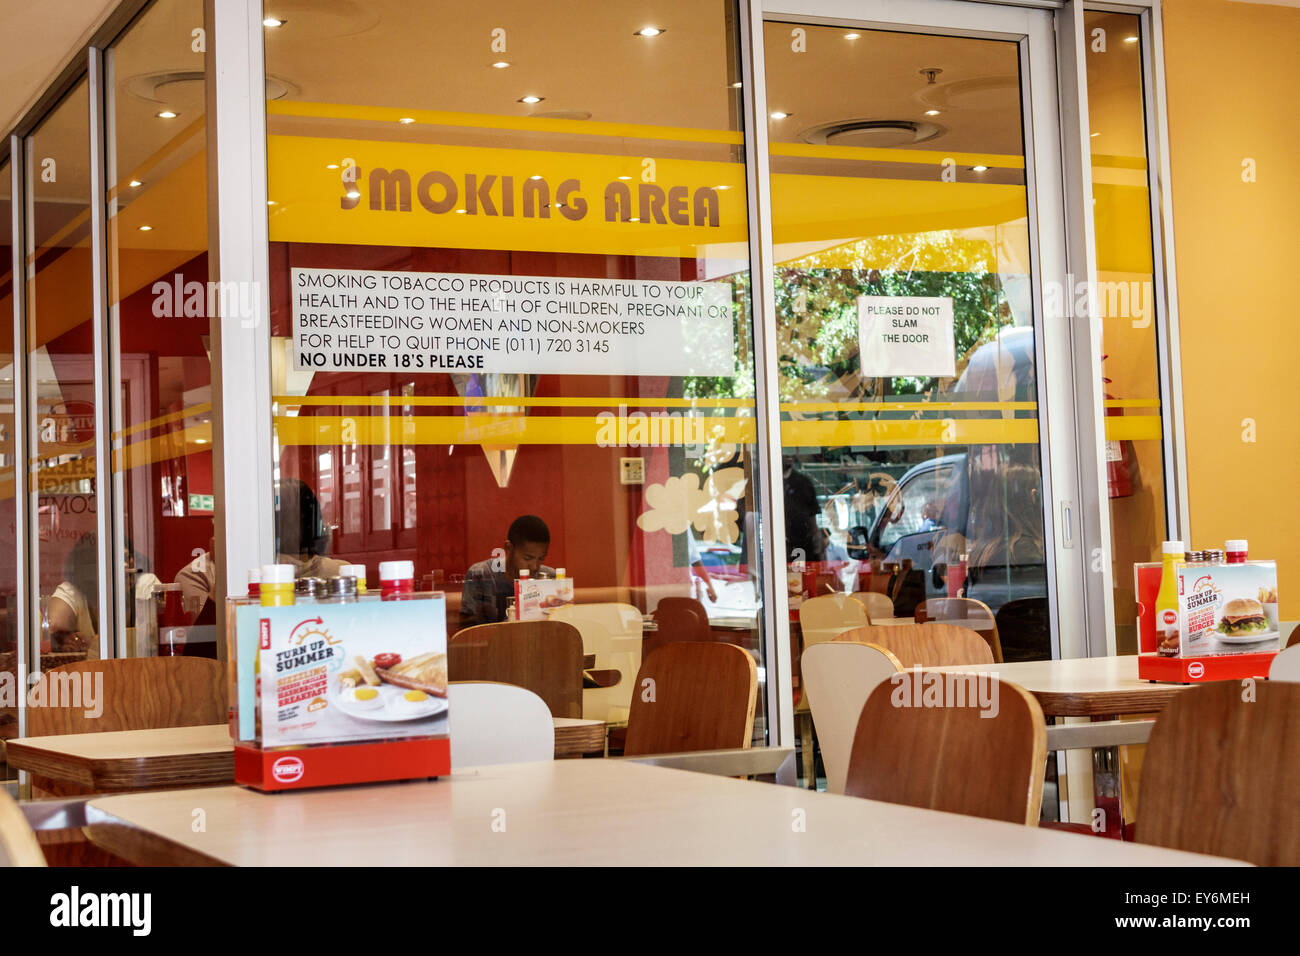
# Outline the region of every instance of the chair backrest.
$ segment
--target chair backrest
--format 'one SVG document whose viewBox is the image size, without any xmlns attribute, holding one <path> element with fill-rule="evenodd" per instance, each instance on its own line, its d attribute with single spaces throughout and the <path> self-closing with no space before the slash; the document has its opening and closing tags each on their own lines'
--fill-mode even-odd
<svg viewBox="0 0 1300 956">
<path fill-rule="evenodd" d="M 847 795 L 1034 826 L 1038 825 L 1046 760 L 1046 724 L 1038 702 L 1020 687 L 991 676 L 904 672 L 877 686 L 864 706 L 857 725 L 845 789 Z M 935 687 L 943 705 L 934 707 Z"/>
<path fill-rule="evenodd" d="M 994 663 L 990 646 L 974 631 L 952 624 L 928 622 L 924 624 L 892 626 L 870 626 L 857 628 L 838 635 L 837 641 L 875 644 L 888 650 L 898 658 L 904 668 L 989 664 Z"/>
<path fill-rule="evenodd" d="M 1300 625 L 1293 627 L 1287 641 L 1286 646 L 1287 648 L 1300 644 Z"/>
<path fill-rule="evenodd" d="M 665 644 L 676 641 L 706 642 L 712 640 L 712 632 L 705 608 L 697 599 L 686 597 L 665 597 L 660 599 L 653 613 L 657 631 L 646 636 L 643 646 L 643 653 L 647 654 Z"/>
<path fill-rule="evenodd" d="M 37 866 L 46 866 L 46 859 L 34 832 L 17 804 L 4 788 L 0 788 L 0 867 Z"/>
<path fill-rule="evenodd" d="M 1300 804 L 1300 761 L 1294 759 L 1296 741 L 1300 740 L 1300 684 L 1272 680 L 1254 682 L 1249 690 L 1239 681 L 1223 681 L 1192 687 L 1174 696 L 1157 718 L 1148 743 L 1142 769 L 1135 834 L 1138 842 L 1248 861 L 1258 865 L 1300 866 L 1300 828 L 1296 822 L 1296 809 Z"/>
<path fill-rule="evenodd" d="M 637 608 L 628 604 L 609 602 L 603 603 L 565 605 L 550 614 L 549 620 L 568 623 L 580 632 L 584 655 L 594 656 L 593 670 L 617 670 L 620 678 L 611 686 L 583 689 L 581 716 L 617 725 L 627 722 L 634 678 L 642 662 L 643 616 Z"/>
<path fill-rule="evenodd" d="M 930 598 L 919 603 L 914 610 L 914 616 L 917 623 L 933 622 L 940 623 L 954 623 L 975 631 L 988 643 L 995 662 L 1002 662 L 1003 657 L 995 615 L 987 605 L 980 601 L 970 598 L 957 597 L 953 598 Z"/>
<path fill-rule="evenodd" d="M 852 593 L 851 597 L 863 604 L 868 614 L 868 623 L 879 620 L 895 617 L 893 602 L 887 594 L 877 591 L 861 591 Z"/>
<path fill-rule="evenodd" d="M 624 755 L 635 755 L 749 747 L 752 735 L 757 685 L 756 665 L 751 655 L 738 645 L 716 642 L 673 642 L 649 654 L 637 674 L 628 723 Z"/>
<path fill-rule="evenodd" d="M 546 702 L 532 691 L 514 685 L 490 682 L 448 682 L 448 693 L 452 768 L 552 760 L 554 756 L 554 722 Z"/>
<path fill-rule="evenodd" d="M 995 614 L 1003 660 L 1009 662 L 1047 659 L 1051 656 L 1051 644 L 1048 600 L 1044 597 L 1014 599 L 1000 606 Z"/>
<path fill-rule="evenodd" d="M 30 692 L 29 700 L 41 703 L 28 708 L 27 736 L 35 736 L 151 729 L 225 723 L 228 719 L 228 688 L 226 664 L 216 660 L 194 657 L 154 657 L 144 658 L 100 659 L 70 663 L 44 671 Z"/>
<path fill-rule="evenodd" d="M 843 794 L 853 743 L 860 715 L 868 697 L 877 686 L 902 669 L 897 657 L 885 649 L 875 645 L 833 641 L 817 644 L 805 650 L 801 658 L 802 675 L 824 763 L 829 793 Z"/>
<path fill-rule="evenodd" d="M 470 627 L 455 634 L 448 645 L 448 677 L 455 681 L 488 681 L 510 684 L 530 690 L 543 699 L 553 717 L 582 717 L 583 638 L 572 625 L 554 620 L 537 621 L 508 621 Z"/>
<path fill-rule="evenodd" d="M 860 602 L 843 593 L 835 593 L 813 597 L 802 602 L 799 608 L 799 622 L 805 648 L 817 643 L 831 640 L 844 631 L 868 624 L 867 608 Z"/>
<path fill-rule="evenodd" d="M 1268 675 L 1269 679 L 1288 682 L 1300 682 L 1300 647 L 1293 646 L 1283 650 L 1276 655 L 1271 663 Z"/>
</svg>

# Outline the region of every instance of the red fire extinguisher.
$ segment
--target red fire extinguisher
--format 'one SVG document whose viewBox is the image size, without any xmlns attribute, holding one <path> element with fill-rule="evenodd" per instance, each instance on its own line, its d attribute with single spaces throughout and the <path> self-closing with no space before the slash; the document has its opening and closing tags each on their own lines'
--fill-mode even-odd
<svg viewBox="0 0 1300 956">
<path fill-rule="evenodd" d="M 1136 456 L 1130 440 L 1114 440 L 1106 438 L 1105 447 L 1108 493 L 1110 498 L 1128 497 L 1134 494 L 1132 470 L 1136 468 Z M 1123 417 L 1123 408 L 1105 407 L 1105 415 Z M 1108 402 L 1115 397 L 1106 392 L 1104 397 Z M 1112 382 L 1109 378 L 1103 377 L 1103 383 L 1107 385 Z M 1103 363 L 1108 355 L 1103 355 Z"/>
</svg>

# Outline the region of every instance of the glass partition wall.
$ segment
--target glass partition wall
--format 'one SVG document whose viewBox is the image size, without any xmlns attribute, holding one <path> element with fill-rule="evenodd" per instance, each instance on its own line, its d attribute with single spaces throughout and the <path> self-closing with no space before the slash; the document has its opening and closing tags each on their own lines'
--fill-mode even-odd
<svg viewBox="0 0 1300 956">
<path fill-rule="evenodd" d="M 1151 15 L 1091 14 L 1072 29 L 1108 35 L 1073 79 L 1056 72 L 1050 11 L 941 0 L 907 5 L 840 2 L 581 3 L 562 21 L 519 5 L 380 2 L 331 11 L 246 0 L 247 36 L 211 34 L 200 0 L 131 0 L 9 141 L 19 215 L 22 279 L 0 277 L 16 323 L 0 347 L 0 499 L 13 509 L 0 572 L 0 678 L 101 654 L 214 653 L 214 522 L 224 518 L 212 448 L 215 291 L 208 262 L 210 147 L 240 139 L 207 136 L 214 57 L 243 46 L 266 89 L 265 165 L 267 273 L 219 278 L 270 304 L 269 322 L 253 328 L 269 352 L 272 388 L 227 370 L 224 391 L 274 422 L 270 447 L 256 445 L 248 418 L 226 419 L 222 440 L 271 473 L 276 522 L 258 549 L 316 575 L 395 558 L 413 560 L 421 584 L 449 594 L 449 633 L 504 615 L 507 579 L 521 567 L 573 577 L 580 606 L 606 607 L 623 640 L 617 659 L 589 646 L 587 711 L 610 722 L 615 751 L 640 661 L 676 633 L 654 621 L 686 605 L 708 639 L 744 646 L 758 663 L 755 743 L 795 743 L 802 604 L 856 592 L 871 620 L 945 616 L 954 597 L 988 608 L 1006 661 L 1128 647 L 1127 570 L 1176 525 L 1162 286 L 1169 276 L 1151 235 L 1151 65 L 1140 58 Z M 1058 307 L 1064 284 L 1057 80 L 1065 97 L 1089 88 L 1098 278 L 1131 293 L 1100 310 L 1105 360 L 1095 383 L 1077 374 L 1084 324 Z M 1109 488 L 1104 586 L 1115 624 L 1095 613 L 1090 515 L 1104 510 L 1088 484 Z M 0 735 L 21 725 L 21 697 L 0 699 Z M 1107 482 L 1093 465 L 1088 420 L 1105 415 L 1096 437 Z M 221 118 L 246 137 L 246 118 Z"/>
<path fill-rule="evenodd" d="M 762 665 L 753 333 L 738 35 L 732 4 L 660 3 L 651 22 L 636 4 L 571 3 L 562 22 L 545 10 L 383 0 L 368 5 L 364 23 L 346 24 L 305 9 L 266 31 L 272 364 L 276 446 L 277 552 L 309 576 L 328 574 L 345 562 L 364 564 L 373 582 L 381 560 L 408 558 L 425 584 L 448 592 L 449 632 L 501 620 L 521 549 L 534 555 L 533 574 L 565 573 L 574 580 L 578 605 L 570 615 L 597 670 L 614 671 L 612 685 L 585 691 L 584 714 L 624 723 L 641 657 L 658 643 L 648 619 L 666 599 L 684 600 L 704 618 L 703 633 L 747 647 Z M 611 625 L 631 639 L 606 662 L 597 635 Z M 476 588 L 487 573 L 501 578 L 486 602 Z M 765 740 L 761 707 L 753 737 Z M 522 518 L 525 538 L 507 541 Z"/>
</svg>

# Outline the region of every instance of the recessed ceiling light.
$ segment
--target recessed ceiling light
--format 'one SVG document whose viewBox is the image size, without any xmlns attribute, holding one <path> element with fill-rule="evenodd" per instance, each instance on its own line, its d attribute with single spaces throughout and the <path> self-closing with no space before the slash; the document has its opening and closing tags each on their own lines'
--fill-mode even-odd
<svg viewBox="0 0 1300 956">
<path fill-rule="evenodd" d="M 158 118 L 168 119 L 175 118 L 178 114 L 170 110 L 163 110 L 156 114 Z"/>
<path fill-rule="evenodd" d="M 415 119 L 410 117 L 403 117 L 398 120 L 399 124 L 408 125 L 415 123 Z"/>
<path fill-rule="evenodd" d="M 200 438 L 195 439 L 195 443 L 200 444 L 204 444 L 208 443 L 208 439 Z"/>
<path fill-rule="evenodd" d="M 629 176 L 624 175 L 616 177 L 619 181 L 628 181 L 632 178 Z"/>
<path fill-rule="evenodd" d="M 736 89 L 741 88 L 744 84 L 740 81 L 731 83 L 731 88 Z"/>
<path fill-rule="evenodd" d="M 978 173 L 982 172 L 987 171 L 988 167 L 982 164 L 980 165 L 971 166 L 971 170 Z"/>
<path fill-rule="evenodd" d="M 1124 43 L 1134 43 L 1138 42 L 1139 37 L 1135 36 L 1129 36 L 1124 38 Z"/>
<path fill-rule="evenodd" d="M 268 206 L 272 206 L 276 205 L 276 201 L 272 200 L 268 200 L 267 203 Z"/>
<path fill-rule="evenodd" d="M 855 32 L 845 33 L 844 38 L 850 40 L 854 40 L 859 39 L 861 35 Z"/>
<path fill-rule="evenodd" d="M 142 225 L 139 227 L 139 231 L 152 231 L 153 227 L 150 225 Z"/>
<path fill-rule="evenodd" d="M 924 112 L 926 116 L 933 116 L 940 115 L 940 110 L 931 109 Z"/>
<path fill-rule="evenodd" d="M 128 184 L 131 188 L 137 188 L 143 185 L 142 181 L 134 179 L 131 179 Z"/>
<path fill-rule="evenodd" d="M 346 197 L 353 200 L 358 199 L 361 197 L 360 191 L 355 189 L 351 189 L 346 192 Z"/>
<path fill-rule="evenodd" d="M 517 102 L 532 105 L 540 102 L 545 98 L 535 95 L 525 95 L 517 100 Z"/>
<path fill-rule="evenodd" d="M 337 164 L 327 164 L 326 168 L 330 170 L 335 170 L 341 167 Z"/>
<path fill-rule="evenodd" d="M 634 222 L 641 222 L 640 217 L 632 217 L 627 221 Z"/>
<path fill-rule="evenodd" d="M 458 214 L 466 214 L 467 210 L 463 208 L 461 209 L 454 210 Z"/>
<path fill-rule="evenodd" d="M 506 61 L 497 61 L 492 64 L 493 68 L 501 69 L 508 68 L 511 64 Z"/>
<path fill-rule="evenodd" d="M 1100 132 L 1092 132 L 1090 135 L 1091 138 L 1094 138 L 1100 135 Z"/>
<path fill-rule="evenodd" d="M 718 185 L 714 187 L 716 190 L 723 191 L 728 190 L 732 187 L 729 185 Z"/>
<path fill-rule="evenodd" d="M 534 175 L 529 177 L 530 179 L 535 181 L 537 180 L 541 180 L 543 176 L 539 175 Z"/>
<path fill-rule="evenodd" d="M 789 117 L 792 114 L 782 111 L 773 111 L 770 115 L 771 118 L 775 120 L 781 120 Z"/>
<path fill-rule="evenodd" d="M 650 38 L 658 36 L 665 32 L 664 29 L 653 26 L 646 26 L 635 32 L 635 35 L 641 37 Z"/>
<path fill-rule="evenodd" d="M 277 28 L 283 26 L 286 21 L 273 17 L 268 17 L 263 20 L 264 27 L 271 28 Z"/>
</svg>

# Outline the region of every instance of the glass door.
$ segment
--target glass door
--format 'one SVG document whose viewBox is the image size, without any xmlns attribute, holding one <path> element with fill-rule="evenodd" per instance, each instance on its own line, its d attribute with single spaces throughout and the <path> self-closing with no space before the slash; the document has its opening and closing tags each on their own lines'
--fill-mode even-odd
<svg viewBox="0 0 1300 956">
<path fill-rule="evenodd" d="M 1080 533 L 1080 469 L 1074 409 L 1093 389 L 1076 386 L 1067 290 L 1064 206 L 1052 20 L 1050 12 L 961 2 L 868 3 L 772 1 L 765 4 L 761 48 L 768 144 L 773 283 L 790 617 L 796 634 L 800 606 L 829 593 L 871 592 L 871 620 L 972 617 L 997 628 L 1004 661 L 1084 656 L 1087 648 L 1087 552 Z"/>
</svg>

